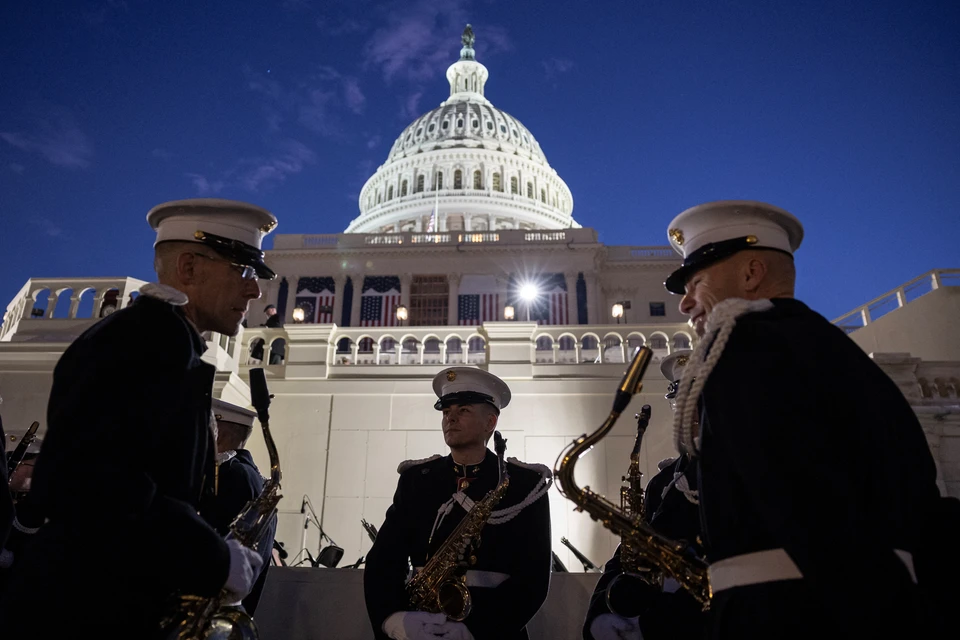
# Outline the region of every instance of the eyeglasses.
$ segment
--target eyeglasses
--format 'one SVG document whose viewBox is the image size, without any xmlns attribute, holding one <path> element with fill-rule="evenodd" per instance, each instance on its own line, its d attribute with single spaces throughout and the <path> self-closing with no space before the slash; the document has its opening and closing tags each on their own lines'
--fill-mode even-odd
<svg viewBox="0 0 960 640">
<path fill-rule="evenodd" d="M 226 260 L 199 253 L 194 252 L 193 255 L 205 258 L 212 261 L 224 263 L 229 265 L 240 274 L 241 278 L 246 281 L 253 280 L 258 280 L 258 276 L 254 267 L 247 265 L 243 265 Z"/>
</svg>

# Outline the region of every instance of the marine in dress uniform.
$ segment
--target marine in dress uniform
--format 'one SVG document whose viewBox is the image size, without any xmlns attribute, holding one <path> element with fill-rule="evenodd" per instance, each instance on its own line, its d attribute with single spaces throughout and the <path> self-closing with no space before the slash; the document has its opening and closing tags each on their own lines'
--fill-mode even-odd
<svg viewBox="0 0 960 640">
<path fill-rule="evenodd" d="M 714 638 L 857 637 L 914 637 L 920 627 L 913 557 L 922 544 L 928 512 L 938 498 L 935 465 L 918 420 L 897 386 L 843 331 L 793 297 L 793 257 L 804 232 L 796 217 L 772 205 L 748 201 L 723 201 L 699 205 L 680 214 L 669 226 L 668 237 L 684 262 L 664 283 L 668 291 L 684 296 L 680 305 L 702 335 L 681 379 L 674 424 L 678 447 L 697 458 L 700 468 L 700 505 L 713 596 L 708 634 Z"/>
<path fill-rule="evenodd" d="M 217 451 L 214 490 L 201 504 L 201 514 L 223 537 L 228 534 L 233 521 L 247 503 L 258 497 L 262 491 L 265 480 L 254 462 L 252 454 L 243 447 L 253 431 L 255 412 L 215 398 L 212 403 L 214 417 L 217 422 Z M 243 609 L 252 616 L 255 612 L 266 580 L 278 520 L 275 514 L 258 544 L 258 550 L 263 562 L 263 566 L 251 592 L 242 601 Z"/>
<path fill-rule="evenodd" d="M 624 578 L 630 582 L 618 584 L 615 594 L 629 610 L 639 612 L 635 618 L 625 618 L 611 612 L 607 600 L 607 588 L 622 572 L 619 545 L 613 557 L 605 566 L 591 599 L 583 630 L 584 640 L 618 640 L 699 639 L 703 636 L 705 619 L 701 605 L 672 579 L 667 579 L 662 590 L 635 578 Z M 658 473 L 651 478 L 644 490 L 644 513 L 646 521 L 658 532 L 670 539 L 684 541 L 697 549 L 700 531 L 697 464 L 687 454 L 669 458 L 658 463 Z M 670 383 L 665 398 L 672 403 L 682 369 L 688 361 L 690 350 L 676 351 L 660 362 L 660 371 Z"/>
<path fill-rule="evenodd" d="M 471 464 L 459 464 L 448 432 L 444 434 L 453 454 L 402 463 L 398 468 L 400 475 L 395 496 L 367 558 L 364 579 L 366 606 L 377 639 L 416 640 L 438 637 L 484 640 L 526 640 L 526 625 L 547 598 L 552 563 L 549 507 L 546 493 L 551 483 L 551 473 L 545 466 L 522 463 L 513 458 L 508 458 L 509 487 L 482 530 L 480 544 L 472 546 L 466 579 L 474 607 L 463 623 L 446 622 L 443 615 L 410 611 L 405 588 L 409 563 L 418 571 L 448 537 L 475 502 L 479 502 L 499 483 L 498 456 L 484 448 L 482 436 L 479 445 L 486 454 Z M 467 429 L 456 413 L 492 410 L 494 417 L 510 402 L 510 389 L 495 375 L 469 367 L 452 367 L 437 374 L 433 386 L 438 398 L 434 408 L 445 411 L 444 429 Z M 488 439 L 496 425 L 496 418 L 489 424 Z"/>
<path fill-rule="evenodd" d="M 274 278 L 260 251 L 261 238 L 277 224 L 274 215 L 246 203 L 201 198 L 167 203 L 151 209 L 146 219 L 157 232 L 156 247 L 159 283 L 146 284 L 133 304 L 102 319 L 74 341 L 56 364 L 48 407 L 46 436 L 33 476 L 32 496 L 47 519 L 25 557 L 17 565 L 2 607 L 0 625 L 11 638 L 73 637 L 91 634 L 99 638 L 151 638 L 156 632 L 168 598 L 177 591 L 209 597 L 224 588 L 240 598 L 247 594 L 260 567 L 260 556 L 233 541 L 227 542 L 197 514 L 203 492 L 212 490 L 215 451 L 210 416 L 215 368 L 201 359 L 206 347 L 201 331 L 215 331 L 235 336 L 249 301 L 261 295 L 256 277 Z"/>
</svg>

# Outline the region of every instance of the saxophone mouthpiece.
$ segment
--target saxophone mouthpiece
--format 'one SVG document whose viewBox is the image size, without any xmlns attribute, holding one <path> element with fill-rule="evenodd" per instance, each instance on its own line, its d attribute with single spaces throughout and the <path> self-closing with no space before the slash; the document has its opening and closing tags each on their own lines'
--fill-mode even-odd
<svg viewBox="0 0 960 640">
<path fill-rule="evenodd" d="M 614 410 L 618 413 L 622 412 L 626 407 L 631 397 L 642 389 L 642 378 L 652 359 L 653 353 L 651 349 L 645 346 L 641 346 L 637 350 L 617 389 L 617 396 L 614 405 Z"/>
<path fill-rule="evenodd" d="M 499 458 L 503 458 L 505 452 L 506 446 L 506 439 L 503 438 L 499 431 L 494 431 L 495 448 L 495 452 Z"/>
</svg>

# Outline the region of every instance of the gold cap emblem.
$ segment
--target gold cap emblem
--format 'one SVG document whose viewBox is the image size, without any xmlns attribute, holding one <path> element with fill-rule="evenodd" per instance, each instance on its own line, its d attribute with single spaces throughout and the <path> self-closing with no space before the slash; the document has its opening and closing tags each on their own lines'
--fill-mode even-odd
<svg viewBox="0 0 960 640">
<path fill-rule="evenodd" d="M 690 357 L 686 355 L 682 355 L 677 357 L 676 364 L 678 366 L 682 366 L 686 365 Z"/>
<path fill-rule="evenodd" d="M 684 238 L 682 230 L 678 228 L 673 228 L 668 231 L 669 237 L 679 246 L 683 246 Z"/>
<path fill-rule="evenodd" d="M 758 238 L 754 235 L 748 235 L 745 240 L 747 244 L 751 244 L 749 245 L 755 244 L 758 242 Z"/>
<path fill-rule="evenodd" d="M 448 371 L 446 375 L 447 380 L 451 382 L 455 380 L 457 376 L 456 372 L 454 371 Z"/>
</svg>

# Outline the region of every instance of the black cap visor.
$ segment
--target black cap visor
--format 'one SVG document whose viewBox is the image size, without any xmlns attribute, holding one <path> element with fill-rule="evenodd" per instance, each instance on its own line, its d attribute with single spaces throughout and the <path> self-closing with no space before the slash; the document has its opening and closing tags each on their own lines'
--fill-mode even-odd
<svg viewBox="0 0 960 640">
<path fill-rule="evenodd" d="M 491 396 L 479 392 L 471 391 L 461 391 L 453 393 L 447 394 L 437 400 L 434 407 L 437 411 L 452 405 L 490 404 L 496 411 L 499 415 L 499 409 L 497 409 Z"/>
<path fill-rule="evenodd" d="M 199 242 L 208 246 L 222 256 L 240 265 L 253 267 L 258 277 L 265 280 L 274 280 L 277 274 L 264 263 L 264 253 L 259 249 L 241 241 L 220 236 L 197 230 L 195 236 Z"/>
<path fill-rule="evenodd" d="M 664 285 L 668 292 L 681 295 L 685 294 L 686 283 L 693 274 L 740 251 L 747 249 L 762 249 L 785 252 L 775 248 L 755 246 L 758 238 L 751 235 L 708 244 L 698 249 L 685 258 L 681 267 L 676 270 L 665 280 Z"/>
</svg>

